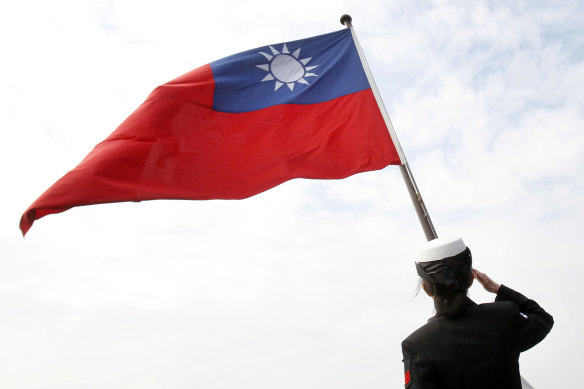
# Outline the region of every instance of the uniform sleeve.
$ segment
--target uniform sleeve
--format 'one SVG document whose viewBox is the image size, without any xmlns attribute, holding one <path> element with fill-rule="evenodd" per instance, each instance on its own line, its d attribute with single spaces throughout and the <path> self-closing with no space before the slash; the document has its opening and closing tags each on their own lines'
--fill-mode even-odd
<svg viewBox="0 0 584 389">
<path fill-rule="evenodd" d="M 534 346 L 547 336 L 554 324 L 553 317 L 542 308 L 534 301 L 515 291 L 502 284 L 496 297 L 496 301 L 509 301 L 515 304 L 518 308 L 520 312 L 517 317 L 518 327 L 518 337 L 520 350 L 525 351 Z"/>
<path fill-rule="evenodd" d="M 402 344 L 402 348 L 404 368 L 404 384 L 406 389 L 441 389 L 439 372 L 431 362 L 421 351 L 417 350 L 413 344 L 405 340 Z"/>
</svg>

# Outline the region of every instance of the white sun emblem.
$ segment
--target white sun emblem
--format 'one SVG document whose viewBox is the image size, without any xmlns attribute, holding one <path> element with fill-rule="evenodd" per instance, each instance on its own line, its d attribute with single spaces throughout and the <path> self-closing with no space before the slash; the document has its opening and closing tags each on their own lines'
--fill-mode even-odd
<svg viewBox="0 0 584 389">
<path fill-rule="evenodd" d="M 292 92 L 296 82 L 308 85 L 309 84 L 304 77 L 315 77 L 318 75 L 310 72 L 318 66 L 305 66 L 312 58 L 299 59 L 300 51 L 300 47 L 291 54 L 284 43 L 280 54 L 273 46 L 268 46 L 271 50 L 272 54 L 268 54 L 263 52 L 259 52 L 270 62 L 266 64 L 256 65 L 259 68 L 269 73 L 260 81 L 266 81 L 275 80 L 275 86 L 274 91 L 278 90 L 285 83 Z"/>
</svg>

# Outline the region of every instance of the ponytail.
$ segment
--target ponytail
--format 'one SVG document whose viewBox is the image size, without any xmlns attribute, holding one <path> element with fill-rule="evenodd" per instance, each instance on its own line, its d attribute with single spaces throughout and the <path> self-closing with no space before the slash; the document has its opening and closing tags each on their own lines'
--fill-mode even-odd
<svg viewBox="0 0 584 389">
<path fill-rule="evenodd" d="M 431 284 L 427 281 L 423 280 L 424 285 L 426 290 L 432 291 L 434 299 L 434 305 L 438 316 L 442 316 L 450 318 L 454 318 L 460 316 L 465 313 L 465 298 L 473 280 L 470 268 L 466 268 L 469 270 L 463 274 L 457 274 L 459 283 L 461 287 L 447 286 L 440 284 Z"/>
<path fill-rule="evenodd" d="M 465 305 L 466 289 L 464 292 L 460 291 L 447 291 L 442 295 L 435 295 L 434 300 L 434 304 L 436 311 L 438 315 L 450 318 L 461 316 L 465 311 Z"/>
</svg>

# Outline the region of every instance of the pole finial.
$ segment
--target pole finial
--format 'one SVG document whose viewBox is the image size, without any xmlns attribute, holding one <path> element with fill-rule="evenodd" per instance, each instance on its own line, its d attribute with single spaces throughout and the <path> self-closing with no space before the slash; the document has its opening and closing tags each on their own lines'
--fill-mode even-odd
<svg viewBox="0 0 584 389">
<path fill-rule="evenodd" d="M 340 21 L 341 24 L 349 28 L 351 27 L 352 23 L 352 18 L 350 15 L 346 14 L 345 14 L 341 16 Z"/>
</svg>

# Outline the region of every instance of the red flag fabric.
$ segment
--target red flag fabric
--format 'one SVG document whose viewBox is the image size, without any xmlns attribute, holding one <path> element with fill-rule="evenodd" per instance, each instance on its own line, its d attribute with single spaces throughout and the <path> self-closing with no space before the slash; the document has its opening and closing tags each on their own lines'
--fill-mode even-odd
<svg viewBox="0 0 584 389">
<path fill-rule="evenodd" d="M 113 133 L 91 151 L 80 164 L 55 183 L 26 210 L 19 222 L 24 235 L 37 219 L 78 206 L 105 203 L 162 199 L 243 199 L 254 195 L 294 178 L 336 179 L 402 162 L 389 133 L 364 71 L 350 31 L 345 30 L 297 41 L 258 48 L 234 55 L 201 67 L 155 89 L 142 105 L 123 122 Z"/>
</svg>

